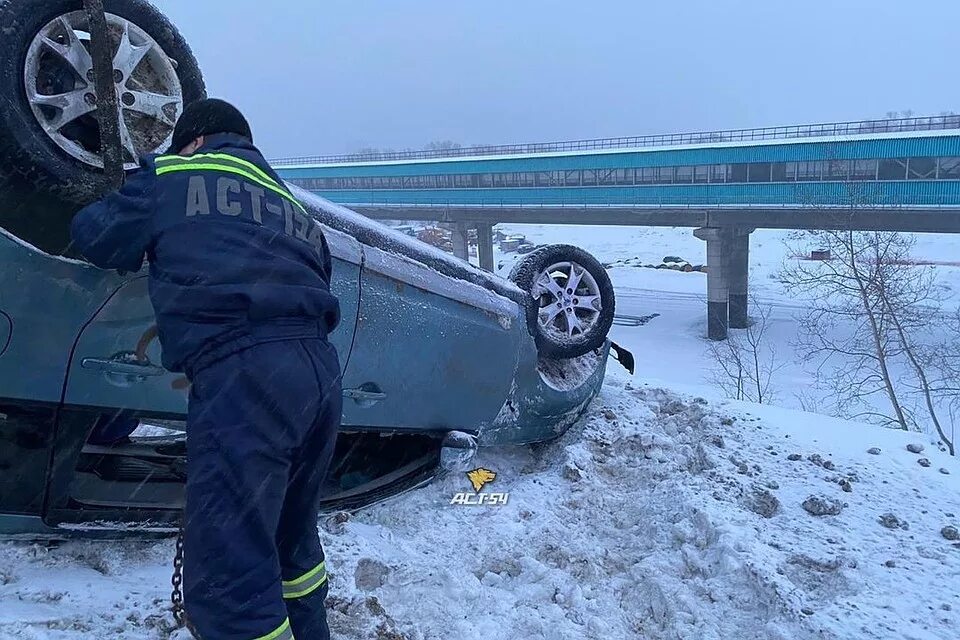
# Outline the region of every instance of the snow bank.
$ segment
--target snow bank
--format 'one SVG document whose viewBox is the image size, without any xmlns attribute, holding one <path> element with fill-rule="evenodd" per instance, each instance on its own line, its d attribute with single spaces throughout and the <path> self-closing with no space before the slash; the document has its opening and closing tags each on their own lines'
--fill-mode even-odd
<svg viewBox="0 0 960 640">
<path fill-rule="evenodd" d="M 510 492 L 506 506 L 451 506 L 453 493 L 472 490 L 461 473 L 358 514 L 331 516 L 321 522 L 332 578 L 329 614 L 334 638 L 412 640 L 515 638 L 552 640 L 644 638 L 657 639 L 955 638 L 960 606 L 960 549 L 940 533 L 943 526 L 960 524 L 960 467 L 940 451 L 907 452 L 911 436 L 809 414 L 736 403 L 718 404 L 636 384 L 612 368 L 602 393 L 579 423 L 556 442 L 527 449 L 482 450 L 475 463 L 498 473 L 485 491 Z M 0 637 L 22 639 L 171 638 L 166 603 L 172 543 L 73 543 L 52 548 L 6 544 L 0 548 Z M 813 516 L 801 504 L 812 496 L 839 504 L 839 515 Z"/>
</svg>

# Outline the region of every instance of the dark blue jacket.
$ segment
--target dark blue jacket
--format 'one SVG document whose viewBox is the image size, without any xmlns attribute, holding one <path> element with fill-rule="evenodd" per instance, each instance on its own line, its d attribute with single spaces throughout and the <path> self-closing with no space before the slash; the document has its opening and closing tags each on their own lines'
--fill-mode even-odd
<svg viewBox="0 0 960 640">
<path fill-rule="evenodd" d="M 73 247 L 98 267 L 128 271 L 140 270 L 145 256 L 150 262 L 150 296 L 156 314 L 164 366 L 171 371 L 186 371 L 189 375 L 219 358 L 259 342 L 329 333 L 339 322 L 339 303 L 329 290 L 332 261 L 320 226 L 295 200 L 256 148 L 242 136 L 223 134 L 208 137 L 205 145 L 192 156 L 147 156 L 121 189 L 77 213 L 72 224 Z"/>
</svg>

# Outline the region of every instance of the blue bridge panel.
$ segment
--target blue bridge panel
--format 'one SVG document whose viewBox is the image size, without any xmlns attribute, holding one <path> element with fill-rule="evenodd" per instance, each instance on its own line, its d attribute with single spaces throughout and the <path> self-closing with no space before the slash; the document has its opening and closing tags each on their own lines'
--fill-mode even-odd
<svg viewBox="0 0 960 640">
<path fill-rule="evenodd" d="M 940 182 L 904 182 L 864 184 L 854 196 L 849 193 L 848 184 L 827 182 L 800 184 L 656 186 L 652 187 L 586 187 L 538 188 L 377 191 L 349 190 L 313 191 L 334 202 L 346 205 L 397 205 L 462 206 L 469 205 L 494 208 L 498 206 L 527 206 L 702 205 L 796 205 L 839 206 L 856 203 L 890 206 L 905 205 L 960 205 L 960 181 Z"/>
<path fill-rule="evenodd" d="M 357 205 L 430 206 L 496 206 L 711 205 L 814 205 L 818 206 L 885 205 L 960 206 L 960 131 L 934 131 L 899 134 L 875 134 L 833 139 L 803 139 L 771 142 L 709 143 L 679 147 L 545 153 L 502 157 L 468 157 L 290 166 L 276 166 L 282 178 L 339 203 Z"/>
</svg>

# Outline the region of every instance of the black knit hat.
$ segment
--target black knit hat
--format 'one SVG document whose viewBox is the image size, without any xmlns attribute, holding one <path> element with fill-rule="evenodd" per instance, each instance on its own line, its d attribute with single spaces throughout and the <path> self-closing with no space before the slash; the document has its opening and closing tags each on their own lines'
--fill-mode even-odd
<svg viewBox="0 0 960 640">
<path fill-rule="evenodd" d="M 252 141 L 252 134 L 248 122 L 239 110 L 228 102 L 218 99 L 203 99 L 187 105 L 176 124 L 169 153 L 177 153 L 198 137 L 208 135 L 220 133 L 231 133 L 241 135 Z"/>
</svg>

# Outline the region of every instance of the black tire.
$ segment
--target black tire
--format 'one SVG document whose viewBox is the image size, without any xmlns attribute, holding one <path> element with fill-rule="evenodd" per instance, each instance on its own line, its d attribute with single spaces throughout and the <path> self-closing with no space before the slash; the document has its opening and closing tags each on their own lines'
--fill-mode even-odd
<svg viewBox="0 0 960 640">
<path fill-rule="evenodd" d="M 514 265 L 509 277 L 522 290 L 532 294 L 527 297 L 526 312 L 529 331 L 534 338 L 539 353 L 542 357 L 565 359 L 577 357 L 602 346 L 613 323 L 615 308 L 615 296 L 613 286 L 605 269 L 593 256 L 580 248 L 568 245 L 550 245 L 535 250 L 525 256 Z M 561 336 L 543 329 L 538 320 L 543 300 L 532 296 L 533 286 L 538 276 L 546 269 L 555 264 L 568 261 L 577 263 L 587 271 L 596 282 L 602 304 L 598 318 L 585 332 L 572 336 Z"/>
<path fill-rule="evenodd" d="M 49 253 L 62 254 L 69 242 L 69 223 L 76 211 L 103 194 L 106 185 L 102 171 L 69 155 L 48 137 L 36 120 L 27 99 L 23 78 L 27 52 L 31 42 L 42 27 L 58 16 L 83 9 L 82 0 L 8 0 L 0 4 L 0 93 L 5 99 L 0 117 L 0 227 Z M 149 34 L 175 62 L 185 104 L 205 97 L 205 86 L 198 64 L 185 40 L 163 14 L 145 0 L 104 0 L 105 10 L 131 21 Z"/>
</svg>

